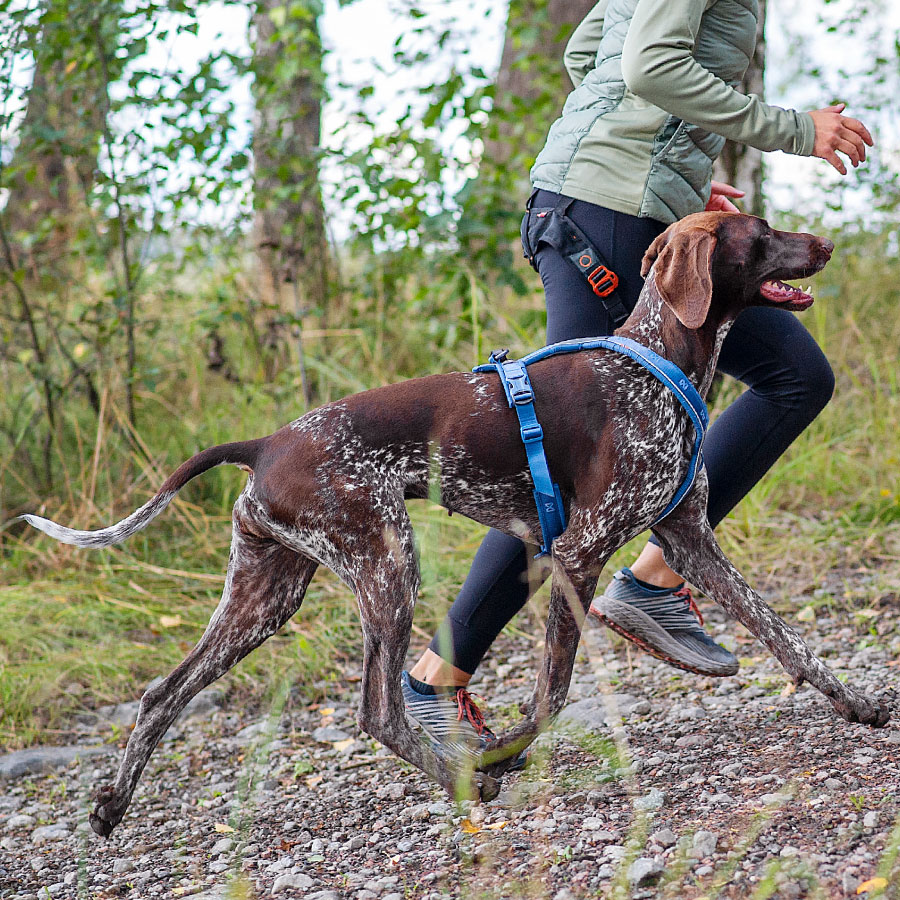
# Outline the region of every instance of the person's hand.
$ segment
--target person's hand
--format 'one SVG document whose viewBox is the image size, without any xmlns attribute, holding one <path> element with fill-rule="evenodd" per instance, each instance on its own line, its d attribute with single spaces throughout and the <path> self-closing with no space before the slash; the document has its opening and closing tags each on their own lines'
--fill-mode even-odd
<svg viewBox="0 0 900 900">
<path fill-rule="evenodd" d="M 812 155 L 826 160 L 842 175 L 847 175 L 847 168 L 835 151 L 839 151 L 848 157 L 854 168 L 866 159 L 866 145 L 873 146 L 873 140 L 867 128 L 858 120 L 841 115 L 847 104 L 840 104 L 809 112 L 815 124 L 815 141 Z"/>
<path fill-rule="evenodd" d="M 716 211 L 737 213 L 741 212 L 739 208 L 727 198 L 740 198 L 744 196 L 745 192 L 727 184 L 712 180 L 710 197 L 705 207 L 705 211 Z"/>
</svg>

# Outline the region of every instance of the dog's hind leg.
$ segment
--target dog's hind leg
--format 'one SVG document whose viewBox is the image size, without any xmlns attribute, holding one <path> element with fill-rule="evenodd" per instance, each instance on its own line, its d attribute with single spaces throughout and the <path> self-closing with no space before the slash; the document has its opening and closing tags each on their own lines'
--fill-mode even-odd
<svg viewBox="0 0 900 900">
<path fill-rule="evenodd" d="M 583 623 L 605 560 L 595 558 L 588 566 L 562 564 L 554 546 L 553 577 L 547 623 L 545 654 L 532 697 L 524 706 L 525 715 L 522 721 L 511 730 L 502 734 L 483 754 L 481 766 L 492 775 L 501 774 L 511 765 L 515 758 L 552 720 L 561 710 L 567 695 Z"/>
<path fill-rule="evenodd" d="M 89 822 L 96 833 L 107 837 L 124 815 L 141 774 L 156 744 L 191 699 L 279 629 L 299 608 L 308 585 L 317 567 L 317 563 L 275 542 L 244 532 L 236 515 L 230 556 L 223 595 L 202 637 L 184 660 L 162 681 L 143 695 L 136 724 L 131 734 L 114 784 L 99 790 Z"/>
<path fill-rule="evenodd" d="M 364 640 L 363 676 L 358 717 L 359 727 L 400 756 L 428 774 L 452 795 L 470 783 L 469 794 L 491 799 L 499 790 L 499 784 L 492 778 L 481 773 L 461 774 L 453 764 L 439 756 L 432 745 L 413 732 L 406 717 L 401 688 L 401 673 L 408 648 L 415 604 L 419 586 L 419 574 L 410 522 L 401 502 L 382 532 L 371 532 L 363 538 L 355 555 L 358 564 L 350 579 L 358 600 Z"/>
<path fill-rule="evenodd" d="M 667 564 L 723 607 L 769 649 L 796 682 L 807 681 L 826 696 L 840 715 L 847 720 L 881 727 L 889 720 L 889 711 L 877 701 L 840 682 L 823 662 L 817 658 L 799 634 L 789 627 L 749 586 L 721 550 L 706 517 L 707 487 L 705 473 L 687 498 L 668 517 L 652 528 L 660 541 Z"/>
</svg>

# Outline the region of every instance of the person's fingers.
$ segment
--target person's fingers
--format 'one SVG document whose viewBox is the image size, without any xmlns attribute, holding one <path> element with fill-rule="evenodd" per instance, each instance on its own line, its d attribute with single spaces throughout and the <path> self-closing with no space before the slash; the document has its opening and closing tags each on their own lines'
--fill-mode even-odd
<svg viewBox="0 0 900 900">
<path fill-rule="evenodd" d="M 874 141 L 871 134 L 863 123 L 859 120 L 848 117 L 841 117 L 841 123 L 844 128 L 848 129 L 856 133 L 864 142 L 870 146 L 874 146 Z"/>
<path fill-rule="evenodd" d="M 838 150 L 842 153 L 847 156 L 853 166 L 856 167 L 860 164 L 860 152 L 856 145 L 849 141 L 838 139 L 833 143 L 833 149 Z"/>
<path fill-rule="evenodd" d="M 711 190 L 713 194 L 735 197 L 741 197 L 745 195 L 744 191 L 725 183 L 716 181 L 711 181 Z"/>
<path fill-rule="evenodd" d="M 721 210 L 725 212 L 736 213 L 740 213 L 741 211 L 737 206 L 725 197 L 723 195 L 722 200 Z M 745 193 L 741 190 L 740 194 L 742 195 Z"/>
<path fill-rule="evenodd" d="M 854 133 L 843 130 L 839 133 L 836 148 L 846 153 L 844 145 L 848 144 L 852 146 L 860 162 L 866 160 L 866 147 L 862 140 Z"/>
<path fill-rule="evenodd" d="M 847 174 L 847 170 L 844 164 L 833 150 L 827 150 L 824 154 L 822 158 L 829 162 L 840 174 L 845 175 Z"/>
</svg>

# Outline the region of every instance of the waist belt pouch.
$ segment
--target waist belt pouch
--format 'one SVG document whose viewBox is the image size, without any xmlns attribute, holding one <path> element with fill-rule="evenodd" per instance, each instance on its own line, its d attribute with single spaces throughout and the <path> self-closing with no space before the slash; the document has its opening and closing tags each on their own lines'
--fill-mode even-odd
<svg viewBox="0 0 900 900">
<path fill-rule="evenodd" d="M 605 308 L 614 327 L 624 322 L 630 312 L 617 292 L 618 278 L 603 262 L 601 254 L 593 246 L 581 230 L 564 212 L 572 200 L 564 200 L 563 204 L 553 207 L 531 207 L 523 217 L 521 225 L 521 237 L 524 253 L 532 267 L 537 271 L 536 256 L 542 244 L 553 247 L 575 267 L 586 280 Z"/>
<path fill-rule="evenodd" d="M 533 207 L 527 211 L 523 217 L 521 225 L 521 238 L 525 257 L 537 272 L 535 257 L 542 242 L 561 251 L 570 240 L 563 229 L 565 220 L 557 214 L 555 207 Z"/>
</svg>

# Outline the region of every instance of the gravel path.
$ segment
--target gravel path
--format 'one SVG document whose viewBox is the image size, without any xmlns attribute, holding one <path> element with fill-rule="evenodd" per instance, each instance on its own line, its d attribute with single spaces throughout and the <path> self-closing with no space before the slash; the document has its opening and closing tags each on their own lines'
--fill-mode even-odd
<svg viewBox="0 0 900 900">
<path fill-rule="evenodd" d="M 296 897 L 383 900 L 496 897 L 779 898 L 867 896 L 900 896 L 900 722 L 880 731 L 843 723 L 811 688 L 792 691 L 783 672 L 744 631 L 713 616 L 712 630 L 726 641 L 735 634 L 742 667 L 738 676 L 719 681 L 680 674 L 592 628 L 585 634 L 566 711 L 554 733 L 541 737 L 527 771 L 508 778 L 497 801 L 460 811 L 425 778 L 359 733 L 353 720 L 358 673 L 349 673 L 345 691 L 312 708 L 289 702 L 279 716 L 249 721 L 212 691 L 170 732 L 153 757 L 126 818 L 107 842 L 95 837 L 87 825 L 88 800 L 96 785 L 110 781 L 120 751 L 114 746 L 92 746 L 109 726 L 85 719 L 80 759 L 22 754 L 0 759 L 8 777 L 0 803 L 0 898 Z M 896 696 L 900 644 L 896 596 L 887 596 L 878 618 L 818 615 L 800 627 L 839 673 L 866 690 Z M 530 688 L 539 646 L 502 638 L 473 690 L 485 697 L 490 722 L 509 722 Z M 135 709 L 125 705 L 105 713 L 126 723 Z M 35 775 L 40 766 L 61 767 Z"/>
</svg>

